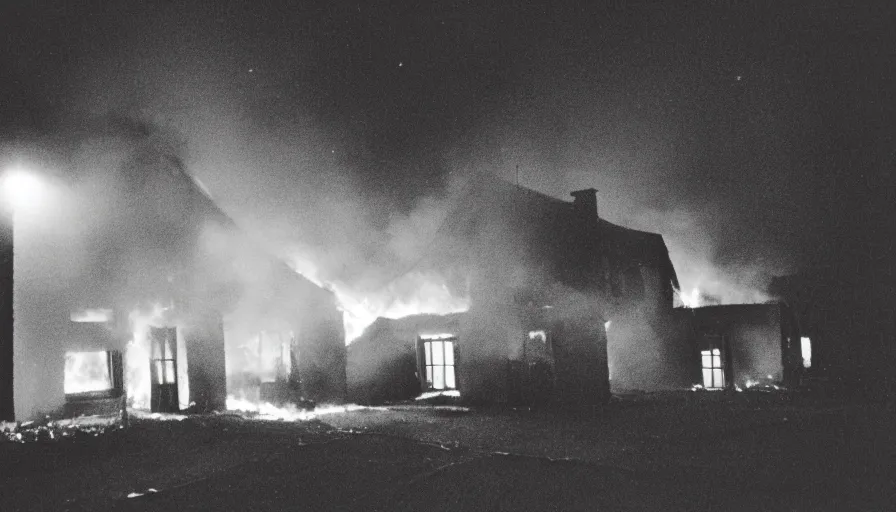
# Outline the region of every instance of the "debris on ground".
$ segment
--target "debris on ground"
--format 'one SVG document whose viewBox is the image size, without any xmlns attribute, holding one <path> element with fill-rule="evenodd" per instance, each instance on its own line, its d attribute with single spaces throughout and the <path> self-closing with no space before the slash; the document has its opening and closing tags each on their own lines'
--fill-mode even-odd
<svg viewBox="0 0 896 512">
<path fill-rule="evenodd" d="M 76 418 L 52 420 L 48 417 L 38 421 L 29 421 L 21 423 L 5 422 L 0 426 L 0 442 L 28 443 L 33 442 L 51 442 L 72 439 L 81 439 L 89 437 L 96 437 L 109 432 L 123 429 L 125 426 L 120 417 L 121 416 L 84 416 Z"/>
</svg>

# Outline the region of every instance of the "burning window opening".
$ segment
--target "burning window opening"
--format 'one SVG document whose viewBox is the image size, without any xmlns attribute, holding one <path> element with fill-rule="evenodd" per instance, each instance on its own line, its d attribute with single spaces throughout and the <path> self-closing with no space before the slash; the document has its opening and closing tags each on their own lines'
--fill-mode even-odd
<svg viewBox="0 0 896 512">
<path fill-rule="evenodd" d="M 279 405 L 297 400 L 296 390 L 290 381 L 290 377 L 297 362 L 298 352 L 293 350 L 296 334 L 292 331 L 263 330 L 253 335 L 227 355 L 227 385 L 230 393 L 241 400 L 257 403 L 269 402 Z"/>
<path fill-rule="evenodd" d="M 802 361 L 803 367 L 807 369 L 811 368 L 812 362 L 812 348 L 811 339 L 808 337 L 801 337 L 801 347 Z"/>
<path fill-rule="evenodd" d="M 427 340 L 421 337 L 424 353 L 425 379 L 425 391 L 452 389 L 456 389 L 455 368 L 455 361 L 454 354 L 456 337 L 437 340 Z"/>
<path fill-rule="evenodd" d="M 721 351 L 717 348 L 701 351 L 702 364 L 703 386 L 706 389 L 721 389 L 725 387 L 724 376 L 724 372 L 721 359 Z"/>
<path fill-rule="evenodd" d="M 75 398 L 79 395 L 97 396 L 102 395 L 111 396 L 114 392 L 117 384 L 114 378 L 115 372 L 113 366 L 114 359 L 108 351 L 97 351 L 93 352 L 66 352 L 65 357 L 64 380 L 64 391 L 68 398 Z"/>
<path fill-rule="evenodd" d="M 269 383 L 287 379 L 292 367 L 292 348 L 293 332 L 286 333 L 269 331 L 263 331 L 253 339 L 255 357 L 254 366 L 261 383 Z"/>
<path fill-rule="evenodd" d="M 70 319 L 72 322 L 83 323 L 107 323 L 113 321 L 113 310 L 104 308 L 88 308 L 80 310 L 72 311 L 70 315 Z"/>
</svg>

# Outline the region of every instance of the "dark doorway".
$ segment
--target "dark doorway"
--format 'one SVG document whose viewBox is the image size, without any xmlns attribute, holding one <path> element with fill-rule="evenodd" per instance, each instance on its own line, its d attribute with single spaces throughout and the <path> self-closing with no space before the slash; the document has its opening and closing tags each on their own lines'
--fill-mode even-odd
<svg viewBox="0 0 896 512">
<path fill-rule="evenodd" d="M 151 412 L 179 412 L 179 401 L 177 379 L 177 335 L 176 328 L 171 327 L 161 328 L 152 327 L 150 330 L 151 350 L 150 368 L 151 372 Z"/>
<path fill-rule="evenodd" d="M 535 403 L 547 403 L 553 395 L 554 387 L 554 363 L 553 352 L 547 330 L 536 330 L 528 333 L 524 342 L 524 356 L 526 372 L 526 393 L 528 401 Z"/>
</svg>

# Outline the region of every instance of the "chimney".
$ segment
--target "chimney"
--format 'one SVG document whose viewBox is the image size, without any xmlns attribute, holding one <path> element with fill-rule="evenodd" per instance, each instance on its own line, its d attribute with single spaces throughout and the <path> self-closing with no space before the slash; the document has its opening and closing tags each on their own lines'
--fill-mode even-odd
<svg viewBox="0 0 896 512">
<path fill-rule="evenodd" d="M 573 197 L 573 207 L 580 219 L 596 222 L 598 217 L 596 189 L 592 188 L 570 192 Z"/>
</svg>

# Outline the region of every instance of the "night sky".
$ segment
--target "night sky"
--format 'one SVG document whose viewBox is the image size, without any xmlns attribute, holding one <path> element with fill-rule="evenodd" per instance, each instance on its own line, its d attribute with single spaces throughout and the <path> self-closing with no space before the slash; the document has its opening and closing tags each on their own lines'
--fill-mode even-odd
<svg viewBox="0 0 896 512">
<path fill-rule="evenodd" d="M 57 132 L 80 119 L 109 112 L 146 119 L 179 133 L 187 145 L 187 163 L 224 209 L 283 253 L 306 255 L 326 277 L 344 279 L 383 257 L 398 229 L 420 234 L 437 224 L 446 186 L 472 169 L 488 170 L 512 180 L 519 165 L 521 184 L 563 198 L 578 188 L 597 187 L 601 215 L 611 221 L 664 234 L 685 288 L 699 286 L 728 300 L 757 300 L 768 276 L 844 258 L 869 259 L 884 227 L 892 222 L 896 32 L 893 2 L 817 3 L 713 3 L 713 7 L 683 8 L 668 2 L 584 3 L 572 2 L 310 2 L 293 7 L 287 3 L 177 2 L 125 2 L 5 2 L 1 12 L 0 134 L 6 139 Z"/>
</svg>

